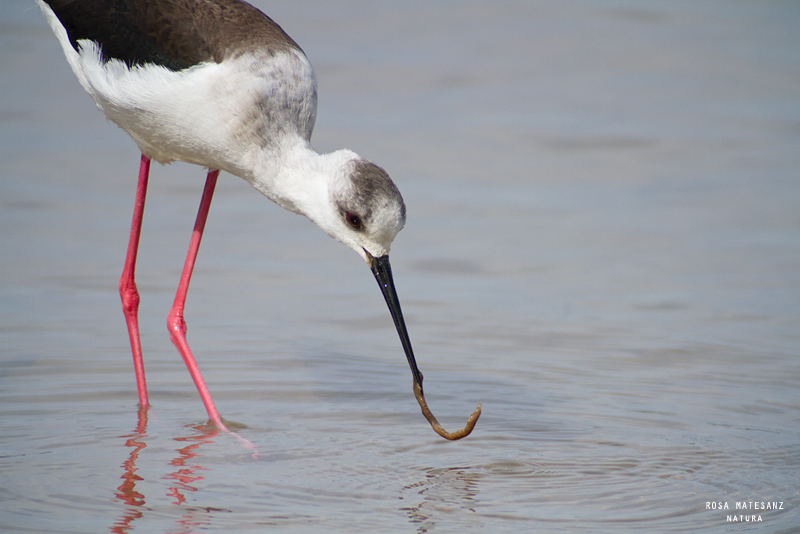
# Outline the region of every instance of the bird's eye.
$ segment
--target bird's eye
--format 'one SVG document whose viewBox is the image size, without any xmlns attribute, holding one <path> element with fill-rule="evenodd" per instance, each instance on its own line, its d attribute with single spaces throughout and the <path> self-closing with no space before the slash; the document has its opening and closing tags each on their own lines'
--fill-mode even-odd
<svg viewBox="0 0 800 534">
<path fill-rule="evenodd" d="M 346 212 L 345 217 L 347 223 L 354 229 L 359 231 L 362 227 L 362 220 L 358 215 L 351 212 Z"/>
</svg>

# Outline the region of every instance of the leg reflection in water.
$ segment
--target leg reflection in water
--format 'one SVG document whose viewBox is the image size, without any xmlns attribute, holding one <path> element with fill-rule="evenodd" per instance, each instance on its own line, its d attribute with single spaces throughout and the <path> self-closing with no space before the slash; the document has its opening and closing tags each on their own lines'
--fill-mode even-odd
<svg viewBox="0 0 800 534">
<path fill-rule="evenodd" d="M 177 455 L 168 462 L 172 471 L 159 478 L 170 482 L 166 496 L 172 499 L 171 504 L 181 506 L 182 514 L 173 532 L 186 533 L 194 531 L 196 527 L 206 524 L 210 518 L 210 513 L 217 510 L 200 507 L 184 506 L 187 502 L 187 495 L 198 491 L 197 482 L 203 480 L 204 476 L 200 473 L 206 469 L 199 461 L 202 456 L 200 450 L 203 445 L 212 443 L 223 431 L 213 424 L 187 425 L 191 432 L 187 435 L 171 438 L 183 445 L 176 449 Z M 136 428 L 132 433 L 122 436 L 125 447 L 130 449 L 127 458 L 121 465 L 123 472 L 121 478 L 123 482 L 114 493 L 115 500 L 124 503 L 124 511 L 109 529 L 113 534 L 128 534 L 134 530 L 133 523 L 147 512 L 159 506 L 147 506 L 145 491 L 142 487 L 147 481 L 137 473 L 141 453 L 146 448 L 149 437 L 147 431 L 148 418 L 146 408 L 139 410 Z M 232 432 L 223 432 L 235 436 L 246 450 L 255 451 L 253 445 L 245 439 Z"/>
<path fill-rule="evenodd" d="M 213 439 L 219 434 L 220 430 L 212 425 L 199 425 L 190 427 L 199 433 L 183 437 L 177 437 L 173 440 L 188 444 L 176 450 L 180 454 L 169 463 L 179 469 L 162 477 L 166 480 L 174 481 L 175 485 L 170 487 L 167 495 L 174 498 L 173 504 L 180 505 L 186 502 L 185 492 L 196 492 L 197 488 L 191 484 L 205 478 L 198 473 L 204 470 L 203 466 L 192 460 L 202 456 L 198 451 L 201 445 L 208 443 L 213 443 Z"/>
<path fill-rule="evenodd" d="M 137 469 L 136 464 L 140 453 L 146 446 L 147 408 L 140 408 L 138 412 L 138 422 L 133 434 L 122 436 L 125 440 L 125 446 L 131 448 L 128 458 L 122 463 L 123 473 L 122 477 L 123 482 L 117 489 L 115 497 L 125 504 L 125 511 L 109 530 L 115 534 L 124 534 L 130 530 L 134 521 L 143 515 L 145 500 L 144 494 L 136 490 L 136 484 L 144 479 L 136 474 Z"/>
</svg>

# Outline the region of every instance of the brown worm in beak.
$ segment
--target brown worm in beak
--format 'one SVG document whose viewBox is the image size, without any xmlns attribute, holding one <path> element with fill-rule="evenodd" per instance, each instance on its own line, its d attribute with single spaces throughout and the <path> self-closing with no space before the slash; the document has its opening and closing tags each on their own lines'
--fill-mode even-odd
<svg viewBox="0 0 800 534">
<path fill-rule="evenodd" d="M 482 408 L 481 404 L 478 404 L 475 411 L 470 415 L 464 428 L 453 432 L 448 432 L 441 426 L 436 418 L 433 414 L 428 406 L 418 382 L 414 381 L 413 386 L 415 396 L 421 408 L 423 414 L 430 424 L 435 432 L 444 438 L 450 440 L 458 440 L 467 436 L 471 433 L 481 414 Z"/>
</svg>

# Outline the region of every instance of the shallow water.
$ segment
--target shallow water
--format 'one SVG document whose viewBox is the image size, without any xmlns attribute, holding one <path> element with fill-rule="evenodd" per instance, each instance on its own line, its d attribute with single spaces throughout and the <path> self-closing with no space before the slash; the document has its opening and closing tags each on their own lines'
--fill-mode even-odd
<svg viewBox="0 0 800 534">
<path fill-rule="evenodd" d="M 414 401 L 408 369 L 383 300 L 363 262 L 305 220 L 271 205 L 240 179 L 222 176 L 187 303 L 188 337 L 224 417 L 248 425 L 234 436 L 204 429 L 204 410 L 164 327 L 202 186 L 202 170 L 186 165 L 154 166 L 139 259 L 140 314 L 152 409 L 139 414 L 127 338 L 116 291 L 133 200 L 138 154 L 133 142 L 101 116 L 76 82 L 35 5 L 17 0 L 6 4 L 0 25 L 0 270 L 0 530 L 11 532 L 215 532 L 260 531 L 400 532 L 793 532 L 800 527 L 800 184 L 800 34 L 800 10 L 793 3 L 707 2 L 502 2 L 478 3 L 257 2 L 301 44 L 317 69 L 321 99 L 314 144 L 323 152 L 347 146 L 386 167 L 404 193 L 410 216 L 392 251 L 395 278 L 432 408 L 446 427 L 456 428 L 480 401 L 485 411 L 472 437 L 449 443 L 432 433 Z M 741 502 L 779 503 L 780 510 L 736 510 Z"/>
</svg>

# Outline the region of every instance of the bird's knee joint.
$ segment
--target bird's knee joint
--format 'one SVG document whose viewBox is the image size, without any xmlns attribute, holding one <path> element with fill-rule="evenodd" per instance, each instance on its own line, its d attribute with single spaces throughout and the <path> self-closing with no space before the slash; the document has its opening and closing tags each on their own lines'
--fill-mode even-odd
<svg viewBox="0 0 800 534">
<path fill-rule="evenodd" d="M 176 336 L 185 337 L 187 329 L 186 323 L 184 319 L 181 315 L 171 313 L 167 319 L 167 326 L 169 334 L 173 338 Z"/>
<path fill-rule="evenodd" d="M 119 290 L 124 312 L 136 312 L 138 309 L 140 301 L 140 296 L 136 287 L 135 283 L 128 283 L 120 282 Z"/>
</svg>

